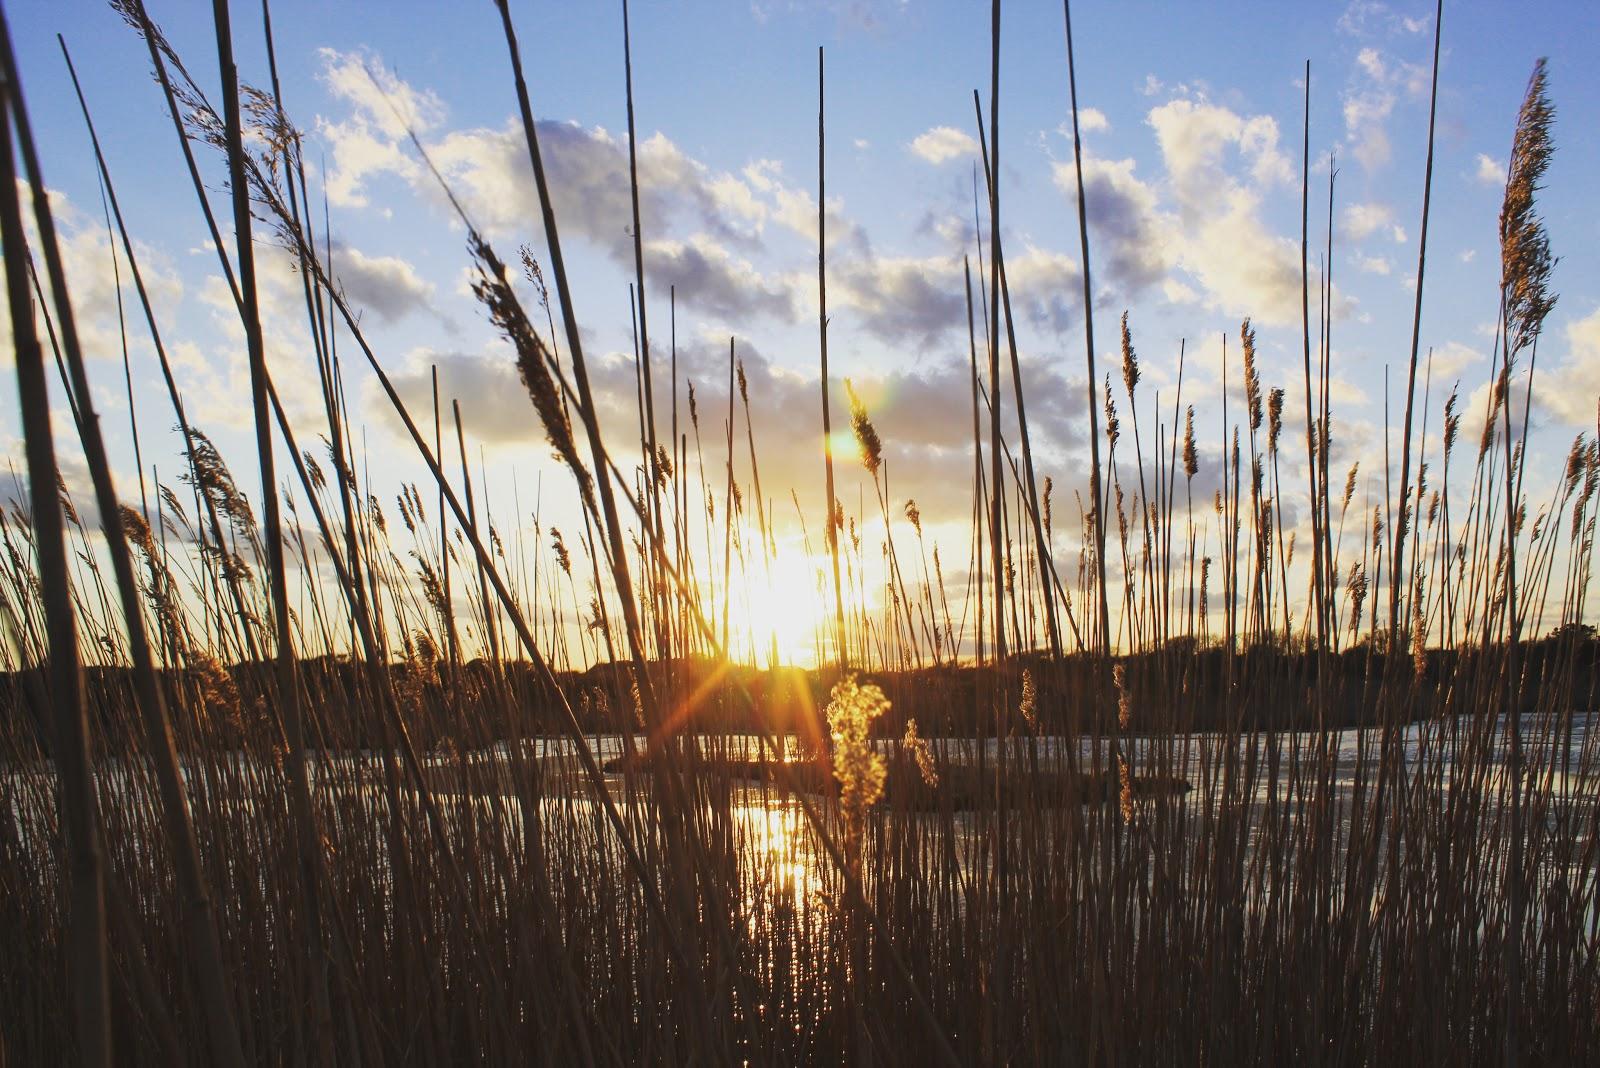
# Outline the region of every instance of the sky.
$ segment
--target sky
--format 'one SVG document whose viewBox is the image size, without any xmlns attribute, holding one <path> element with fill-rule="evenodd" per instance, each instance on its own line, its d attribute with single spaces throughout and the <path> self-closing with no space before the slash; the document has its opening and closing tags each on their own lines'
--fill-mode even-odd
<svg viewBox="0 0 1600 1068">
<path fill-rule="evenodd" d="M 693 385 L 709 485 L 721 483 L 730 337 L 748 376 L 753 433 L 780 540 L 797 555 L 803 540 L 791 489 L 817 540 L 822 497 L 817 356 L 817 47 L 826 50 L 829 343 L 836 427 L 848 423 L 840 379 L 851 378 L 884 441 L 896 542 L 915 543 L 900 507 L 914 497 L 952 583 L 965 580 L 972 455 L 963 256 L 974 257 L 975 87 L 989 116 L 989 5 L 870 0 L 640 3 L 631 12 L 650 349 L 660 425 L 670 426 L 674 332 L 683 427 Z M 1253 319 L 1266 386 L 1301 383 L 1299 240 L 1302 112 L 1309 59 L 1312 271 L 1327 241 L 1329 159 L 1333 162 L 1333 469 L 1361 462 L 1362 501 L 1382 500 L 1385 404 L 1397 424 L 1410 348 L 1426 148 L 1433 3 L 1157 3 L 1079 3 L 1073 13 L 1091 245 L 1095 339 L 1102 372 L 1119 368 L 1117 321 L 1126 309 L 1143 372 L 1138 415 L 1147 434 L 1171 417 L 1182 347 L 1185 403 L 1197 406 L 1205 500 L 1218 477 L 1224 337 L 1235 391 L 1240 320 Z M 464 229 L 405 132 L 410 127 L 469 217 L 508 262 L 523 243 L 547 261 L 504 43 L 492 3 L 277 3 L 271 12 L 286 111 L 301 132 L 313 197 L 326 197 L 336 273 L 382 363 L 414 410 L 427 410 L 434 366 L 446 401 L 458 400 L 486 502 L 503 537 L 581 523 L 505 346 L 472 295 Z M 1600 380 L 1600 221 L 1589 192 L 1600 167 L 1600 82 L 1592 67 L 1600 4 L 1446 5 L 1422 333 L 1434 449 L 1444 396 L 1459 386 L 1469 442 L 1486 398 L 1498 294 L 1497 216 L 1516 113 L 1536 58 L 1548 57 L 1557 151 L 1538 203 L 1560 260 L 1533 385 L 1529 489 L 1548 489 L 1577 433 L 1595 434 Z M 114 271 L 93 158 L 55 35 L 71 48 L 193 421 L 213 436 L 246 493 L 257 499 L 244 342 L 142 43 L 110 7 L 81 0 L 7 4 L 48 184 L 66 237 L 70 284 L 123 494 L 136 484 Z M 1036 467 L 1064 498 L 1087 483 L 1084 317 L 1062 11 L 1051 4 L 1010 4 L 1003 10 L 999 107 L 1001 220 Z M 638 462 L 629 288 L 633 272 L 620 4 L 512 4 L 589 360 L 613 450 Z M 259 232 L 269 361 L 303 444 L 324 428 L 298 282 L 288 258 Z M 371 375 L 349 362 L 351 418 L 363 427 L 358 459 L 381 502 L 423 472 Z M 130 303 L 127 340 L 144 467 L 170 483 L 180 468 L 179 443 L 148 334 Z M 208 93 L 219 78 L 209 5 L 152 0 L 149 10 Z M 259 8 L 234 4 L 234 38 L 243 81 L 269 85 Z M 838 494 L 863 528 L 882 529 L 870 480 L 844 447 Z M 23 461 L 13 381 L 0 377 L 0 435 L 13 468 Z M 217 154 L 202 148 L 201 164 L 223 216 L 225 176 Z M 88 480 L 68 447 L 63 472 L 84 501 Z M 57 436 L 70 438 L 70 417 L 56 394 Z M 742 441 L 734 469 L 750 478 Z"/>
</svg>

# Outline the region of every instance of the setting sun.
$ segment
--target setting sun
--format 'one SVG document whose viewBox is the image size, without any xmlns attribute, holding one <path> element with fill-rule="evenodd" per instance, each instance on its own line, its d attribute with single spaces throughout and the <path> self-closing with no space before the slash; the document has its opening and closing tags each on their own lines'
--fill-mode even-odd
<svg viewBox="0 0 1600 1068">
<path fill-rule="evenodd" d="M 730 611 L 730 641 L 736 650 L 744 646 L 759 663 L 771 660 L 775 651 L 778 664 L 809 667 L 817 665 L 819 643 L 830 645 L 827 623 L 831 603 L 824 584 L 825 562 L 798 549 L 781 549 L 768 568 L 753 566 L 747 582 L 736 596 Z"/>
<path fill-rule="evenodd" d="M 1600 1065 L 1600 243 L 1595 240 L 1600 0 L 1523 4 L 1342 0 L 1335 4 L 826 0 L 389 3 L 0 0 L 0 419 L 10 481 L 0 488 L 0 1064 L 916 1065 Z"/>
</svg>

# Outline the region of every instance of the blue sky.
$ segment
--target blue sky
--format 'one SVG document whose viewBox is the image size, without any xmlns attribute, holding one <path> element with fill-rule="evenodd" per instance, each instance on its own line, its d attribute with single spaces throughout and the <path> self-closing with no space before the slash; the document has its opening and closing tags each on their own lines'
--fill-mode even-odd
<svg viewBox="0 0 1600 1068">
<path fill-rule="evenodd" d="M 948 561 L 965 556 L 970 458 L 961 255 L 976 251 L 972 233 L 973 87 L 989 93 L 988 5 L 760 0 L 754 3 L 636 3 L 633 13 L 634 70 L 645 199 L 646 280 L 658 399 L 667 397 L 668 285 L 679 285 L 679 358 L 700 399 L 709 470 L 726 413 L 726 339 L 733 334 L 749 371 L 766 495 L 822 513 L 817 433 L 815 262 L 816 46 L 827 47 L 831 353 L 836 374 L 855 379 L 886 442 L 894 501 L 915 496 Z M 1153 428 L 1157 389 L 1168 422 L 1180 339 L 1189 347 L 1184 403 L 1194 403 L 1213 455 L 1220 436 L 1220 337 L 1236 362 L 1239 320 L 1255 317 L 1267 386 L 1299 382 L 1299 167 L 1304 60 L 1312 61 L 1313 267 L 1326 235 L 1327 155 L 1336 153 L 1333 466 L 1361 462 L 1368 491 L 1382 492 L 1384 369 L 1398 410 L 1409 344 L 1426 130 L 1432 3 L 1079 4 L 1074 12 L 1096 283 L 1095 321 L 1103 371 L 1116 369 L 1117 316 L 1127 308 L 1145 373 L 1140 418 Z M 464 238 L 365 71 L 373 70 L 504 258 L 527 241 L 544 260 L 503 43 L 492 4 L 276 2 L 272 17 L 289 114 L 304 132 L 313 185 L 329 194 L 337 268 L 385 365 L 418 404 L 434 363 L 482 450 L 500 528 L 512 530 L 511 481 L 526 499 L 544 469 L 547 521 L 573 518 L 507 354 L 467 292 Z M 1535 58 L 1548 55 L 1558 150 L 1539 202 L 1560 261 L 1536 378 L 1530 469 L 1554 472 L 1577 432 L 1593 433 L 1600 382 L 1600 220 L 1589 191 L 1600 166 L 1600 82 L 1592 68 L 1600 5 L 1576 3 L 1446 5 L 1423 345 L 1434 350 L 1431 428 L 1452 382 L 1482 403 L 1497 299 L 1496 217 L 1515 114 Z M 254 497 L 241 334 L 229 308 L 142 43 L 107 6 L 75 1 L 8 5 L 50 187 L 57 191 L 103 415 L 118 455 L 131 458 L 110 266 L 92 157 L 53 35 L 72 47 L 107 155 L 198 425 L 212 433 Z M 1061 8 L 1015 2 L 1004 11 L 1000 108 L 1002 221 L 1039 468 L 1067 490 L 1084 481 L 1083 328 Z M 632 389 L 627 283 L 631 280 L 620 4 L 513 4 L 573 271 L 576 305 L 619 454 L 628 455 Z M 304 439 L 318 431 L 311 352 L 285 260 L 264 253 L 271 359 Z M 351 387 L 380 499 L 419 473 L 366 376 L 353 369 Z M 147 459 L 168 479 L 180 464 L 152 352 L 135 317 L 131 336 L 135 395 Z M 152 14 L 208 90 L 217 78 L 209 5 L 151 2 Z M 243 79 L 267 84 L 258 8 L 236 3 L 234 28 Z M 20 434 L 10 377 L 0 387 L 0 437 L 20 464 Z M 847 460 L 842 496 L 853 511 L 860 474 Z M 220 161 L 204 153 L 210 183 L 221 189 Z"/>
</svg>

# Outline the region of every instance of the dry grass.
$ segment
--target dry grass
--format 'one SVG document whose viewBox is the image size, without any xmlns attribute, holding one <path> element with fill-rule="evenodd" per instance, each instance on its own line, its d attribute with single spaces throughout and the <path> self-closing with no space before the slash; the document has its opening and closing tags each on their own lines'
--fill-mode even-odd
<svg viewBox="0 0 1600 1068">
<path fill-rule="evenodd" d="M 1593 730 L 1600 648 L 1587 621 L 1600 497 L 1600 441 L 1581 434 L 1546 500 L 1525 494 L 1509 370 L 1548 312 L 1550 249 L 1532 200 L 1552 141 L 1541 66 L 1521 117 L 1506 200 L 1502 383 L 1476 456 L 1460 457 L 1455 394 L 1443 406 L 1443 454 L 1419 452 L 1394 506 L 1354 500 L 1354 468 L 1335 511 L 1328 491 L 1327 330 L 1306 324 L 1305 424 L 1315 544 L 1296 550 L 1293 491 L 1279 478 L 1286 391 L 1263 382 L 1248 321 L 1241 328 L 1245 413 L 1230 412 L 1207 449 L 1181 387 L 1166 414 L 1144 398 L 1130 317 L 1122 317 L 1122 393 L 1088 375 L 1096 424 L 1092 491 L 1073 522 L 1035 491 L 1029 443 L 1000 434 L 1002 325 L 1010 343 L 1014 402 L 1023 401 L 998 238 L 971 348 L 975 466 L 968 581 L 949 590 L 937 545 L 930 572 L 918 506 L 891 509 L 885 468 L 895 452 L 850 390 L 851 419 L 885 525 L 880 569 L 867 515 L 835 502 L 828 454 L 829 515 L 801 517 L 835 571 L 819 588 L 818 671 L 764 667 L 765 637 L 730 633 L 728 601 L 781 565 L 761 489 L 733 479 L 734 410 L 728 411 L 726 472 L 692 471 L 673 386 L 673 441 L 656 440 L 649 348 L 641 346 L 639 468 L 600 433 L 509 12 L 503 21 L 551 248 L 521 259 L 545 306 L 542 329 L 485 239 L 471 231 L 478 296 L 503 334 L 581 509 L 581 526 L 504 543 L 474 485 L 458 422 L 459 479 L 405 409 L 329 271 L 291 125 L 265 92 L 216 112 L 135 0 L 120 0 L 173 107 L 182 151 L 225 155 L 240 229 L 252 210 L 303 267 L 308 334 L 326 399 L 325 453 L 297 448 L 260 360 L 257 428 L 293 461 L 279 529 L 182 406 L 161 346 L 188 469 L 139 508 L 104 499 L 94 531 L 55 477 L 48 426 L 28 424 L 30 503 L 0 513 L 0 612 L 6 623 L 0 810 L 0 1061 L 226 1062 L 893 1063 L 1590 1063 L 1600 1060 L 1600 731 Z M 343 404 L 355 350 L 401 416 L 432 483 L 404 486 L 390 505 L 368 494 Z M 6 257 L 15 324 L 32 323 L 20 256 Z M 900 566 L 890 512 L 913 523 L 919 560 Z M 18 334 L 19 366 L 44 391 L 42 348 Z M 751 476 L 757 468 L 749 386 L 730 353 L 744 407 Z M 48 309 L 53 337 L 71 337 L 65 291 Z M 1220 464 L 1222 492 L 1194 500 L 1196 476 Z M 249 278 L 221 252 L 247 321 Z M 0 206 L 8 248 L 22 231 L 14 200 Z M 208 221 L 217 194 L 190 173 Z"/>
</svg>

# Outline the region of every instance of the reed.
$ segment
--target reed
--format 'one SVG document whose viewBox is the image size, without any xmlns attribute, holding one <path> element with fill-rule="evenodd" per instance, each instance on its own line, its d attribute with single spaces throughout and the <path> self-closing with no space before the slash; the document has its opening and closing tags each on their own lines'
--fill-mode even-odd
<svg viewBox="0 0 1600 1068">
<path fill-rule="evenodd" d="M 125 217 L 79 87 L 113 233 L 163 374 L 184 468 L 133 497 L 112 485 L 9 46 L 0 49 L 0 227 L 23 406 L 26 478 L 0 525 L 0 1060 L 48 1062 L 792 1063 L 1588 1063 L 1600 1058 L 1600 651 L 1589 600 L 1600 511 L 1600 426 L 1575 436 L 1558 478 L 1525 482 L 1526 408 L 1554 259 L 1536 201 L 1554 144 L 1545 66 L 1535 68 L 1515 133 L 1501 219 L 1500 334 L 1480 449 L 1461 454 L 1458 392 L 1415 387 L 1421 335 L 1421 248 L 1397 486 L 1358 497 L 1359 467 L 1330 491 L 1331 236 L 1312 358 L 1308 80 L 1302 166 L 1302 383 L 1273 383 L 1247 318 L 1216 398 L 1186 384 L 1153 395 L 1130 311 L 1120 319 L 1120 390 L 1097 367 L 1070 6 L 1064 5 L 1083 273 L 1090 466 L 1075 514 L 1031 449 L 1002 239 L 998 148 L 1000 3 L 991 4 L 989 121 L 977 110 L 989 229 L 973 196 L 979 301 L 966 268 L 973 463 L 965 547 L 930 522 L 928 493 L 901 475 L 904 450 L 843 375 L 861 495 L 832 466 L 822 56 L 818 55 L 818 319 L 825 499 L 816 515 L 789 486 L 805 556 L 782 543 L 753 421 L 770 404 L 729 339 L 726 426 L 699 436 L 704 393 L 673 355 L 652 358 L 633 118 L 633 44 L 623 8 L 636 334 L 635 426 L 603 429 L 511 11 L 497 3 L 546 246 L 518 257 L 539 309 L 458 203 L 474 290 L 549 446 L 526 539 L 524 501 L 493 498 L 471 463 L 473 403 L 433 391 L 432 434 L 408 408 L 343 289 L 277 78 L 265 5 L 271 93 L 237 79 L 227 0 L 214 2 L 223 92 L 216 109 L 138 0 L 116 5 L 144 46 L 248 341 L 260 491 L 252 497 L 184 394 L 134 249 L 145 220 Z M 325 447 L 303 450 L 274 384 L 256 292 L 253 231 L 274 238 L 298 268 Z M 422 482 L 377 488 L 347 406 L 346 376 L 372 380 L 414 449 Z M 48 343 L 95 479 L 88 520 L 62 480 L 48 416 Z M 748 604 L 812 592 L 814 668 L 790 667 Z M 17 177 L 32 188 L 47 290 L 29 271 Z M 199 160 L 228 169 L 233 240 L 224 242 Z M 655 420 L 656 365 L 671 368 L 671 441 Z M 1017 421 L 1002 421 L 1003 328 Z M 444 405 L 454 414 L 455 461 L 444 463 Z M 555 526 L 545 493 L 576 501 Z M 1307 482 L 1287 453 L 1304 433 Z"/>
</svg>

